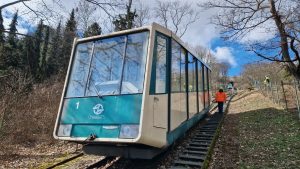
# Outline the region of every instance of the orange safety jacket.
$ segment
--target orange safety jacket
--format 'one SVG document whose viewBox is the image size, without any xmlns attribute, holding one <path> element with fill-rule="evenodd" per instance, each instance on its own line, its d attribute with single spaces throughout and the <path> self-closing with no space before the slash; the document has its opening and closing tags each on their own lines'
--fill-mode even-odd
<svg viewBox="0 0 300 169">
<path fill-rule="evenodd" d="M 226 97 L 227 97 L 225 93 L 226 92 L 217 92 L 215 98 L 216 102 L 225 102 L 226 101 Z"/>
</svg>

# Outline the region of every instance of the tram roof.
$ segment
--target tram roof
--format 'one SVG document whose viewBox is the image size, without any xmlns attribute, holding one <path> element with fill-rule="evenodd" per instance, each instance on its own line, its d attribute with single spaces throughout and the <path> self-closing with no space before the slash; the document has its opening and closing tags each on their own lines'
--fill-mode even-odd
<svg viewBox="0 0 300 169">
<path fill-rule="evenodd" d="M 211 69 L 211 67 L 206 63 L 197 55 L 196 56 L 196 52 L 189 47 L 174 33 L 170 30 L 154 22 L 151 25 L 135 28 L 121 31 L 115 32 L 108 34 L 100 35 L 84 38 L 76 39 L 76 42 L 83 42 L 101 38 L 105 38 L 115 36 L 132 33 L 139 32 L 146 30 L 156 30 L 165 35 L 174 39 L 175 40 L 189 52 L 204 64 L 207 68 Z"/>
</svg>

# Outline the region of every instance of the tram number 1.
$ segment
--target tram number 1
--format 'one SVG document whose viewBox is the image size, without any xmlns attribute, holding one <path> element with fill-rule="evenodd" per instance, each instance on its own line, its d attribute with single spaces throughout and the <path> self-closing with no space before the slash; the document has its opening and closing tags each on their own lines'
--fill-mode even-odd
<svg viewBox="0 0 300 169">
<path fill-rule="evenodd" d="M 80 102 L 77 102 L 76 105 L 76 109 L 78 109 L 80 104 Z"/>
</svg>

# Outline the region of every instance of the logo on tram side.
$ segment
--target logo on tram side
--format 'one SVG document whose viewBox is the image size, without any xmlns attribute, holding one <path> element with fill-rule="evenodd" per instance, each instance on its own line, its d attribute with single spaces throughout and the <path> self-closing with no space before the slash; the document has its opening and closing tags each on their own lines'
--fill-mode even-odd
<svg viewBox="0 0 300 169">
<path fill-rule="evenodd" d="M 101 114 L 104 112 L 104 108 L 102 104 L 96 104 L 92 109 L 94 114 L 90 114 L 88 117 L 89 119 L 94 120 L 99 120 L 104 119 L 104 115 Z"/>
<path fill-rule="evenodd" d="M 103 110 L 104 111 L 103 105 L 102 104 L 98 104 L 93 107 L 93 111 L 95 115 L 99 115 L 102 114 Z"/>
</svg>

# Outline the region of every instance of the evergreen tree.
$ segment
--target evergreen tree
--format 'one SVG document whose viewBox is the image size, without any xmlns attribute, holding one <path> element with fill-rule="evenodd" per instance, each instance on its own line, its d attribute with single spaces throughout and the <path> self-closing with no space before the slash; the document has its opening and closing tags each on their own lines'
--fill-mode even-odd
<svg viewBox="0 0 300 169">
<path fill-rule="evenodd" d="M 41 49 L 40 51 L 42 40 L 43 26 L 43 22 L 41 19 L 38 25 L 37 29 L 34 35 L 33 48 L 33 55 L 29 56 L 29 62 L 31 73 L 34 78 L 38 78 L 39 66 L 39 59 L 41 55 L 40 53 Z"/>
<path fill-rule="evenodd" d="M 6 61 L 5 63 L 6 57 L 5 58 L 6 55 L 5 48 L 3 44 L 0 44 L 0 76 L 2 74 L 1 71 L 6 69 Z"/>
<path fill-rule="evenodd" d="M 4 62 L 5 58 L 4 48 L 5 36 L 3 31 L 4 31 L 3 21 L 2 12 L 0 9 L 0 72 L 2 68 L 3 69 L 4 69 L 5 61 Z M 1 76 L 1 71 L 0 74 Z"/>
<path fill-rule="evenodd" d="M 0 64 L 1 69 L 6 69 L 9 67 L 17 67 L 20 60 L 18 48 L 17 44 L 18 42 L 17 35 L 16 37 L 17 29 L 17 24 L 18 12 L 16 12 L 9 26 L 9 34 L 8 36 L 7 43 L 4 44 L 2 48 L 2 55 L 0 58 Z"/>
<path fill-rule="evenodd" d="M 23 62 L 22 62 L 25 68 L 25 71 L 30 73 L 33 77 L 33 72 L 36 72 L 33 70 L 35 66 L 34 65 L 34 61 L 35 55 L 33 45 L 34 47 L 34 39 L 28 36 L 26 36 L 23 40 L 22 56 Z"/>
<path fill-rule="evenodd" d="M 39 78 L 40 80 L 44 80 L 47 74 L 47 63 L 46 61 L 48 52 L 49 38 L 49 29 L 50 29 L 48 25 L 46 28 L 44 41 L 43 43 L 42 52 L 40 56 L 40 57 L 39 61 L 40 59 L 39 72 Z"/>
<path fill-rule="evenodd" d="M 102 31 L 102 30 L 98 23 L 96 22 L 95 22 L 91 25 L 90 25 L 84 33 L 84 37 L 94 36 L 96 35 L 100 35 Z"/>
<path fill-rule="evenodd" d="M 70 15 L 70 17 L 66 24 L 66 25 L 64 33 L 63 48 L 62 46 L 63 55 L 62 70 L 65 71 L 67 70 L 67 67 L 71 53 L 73 41 L 76 35 L 76 23 L 75 18 L 74 9 L 73 9 Z"/>
<path fill-rule="evenodd" d="M 16 48 L 17 44 L 17 37 L 16 32 L 17 34 L 17 28 L 16 28 L 18 24 L 17 20 L 18 16 L 18 12 L 17 11 L 13 17 L 12 21 L 9 26 L 10 26 L 9 31 L 8 39 L 8 43 L 14 48 Z"/>
<path fill-rule="evenodd" d="M 54 36 L 51 41 L 52 44 L 51 45 L 49 51 L 49 57 L 47 61 L 48 65 L 48 71 L 47 69 L 48 76 L 55 73 L 58 73 L 59 70 L 58 70 L 61 65 L 62 67 L 63 59 L 61 47 L 62 40 L 61 35 L 61 23 L 60 21 L 56 29 Z"/>
<path fill-rule="evenodd" d="M 133 12 L 131 10 L 132 0 L 129 0 L 129 2 L 127 6 L 126 4 L 127 13 L 123 15 L 120 14 L 117 19 L 114 20 L 113 23 L 115 27 L 115 31 L 119 31 L 133 28 L 134 19 L 137 17 L 136 10 Z"/>
<path fill-rule="evenodd" d="M 24 69 L 24 68 L 27 64 L 27 60 L 24 53 L 25 45 L 26 45 L 25 42 L 26 37 L 22 37 L 18 39 L 17 47 L 16 51 L 19 57 L 18 62 L 18 67 L 22 69 Z"/>
<path fill-rule="evenodd" d="M 3 25 L 3 21 L 2 12 L 0 8 L 0 45 L 1 45 L 5 42 L 5 38 L 4 31 L 5 30 Z"/>
<path fill-rule="evenodd" d="M 66 32 L 70 32 L 75 33 L 76 29 L 76 28 L 75 13 L 73 8 L 72 11 L 70 15 L 70 17 L 66 24 L 65 30 Z"/>
</svg>

